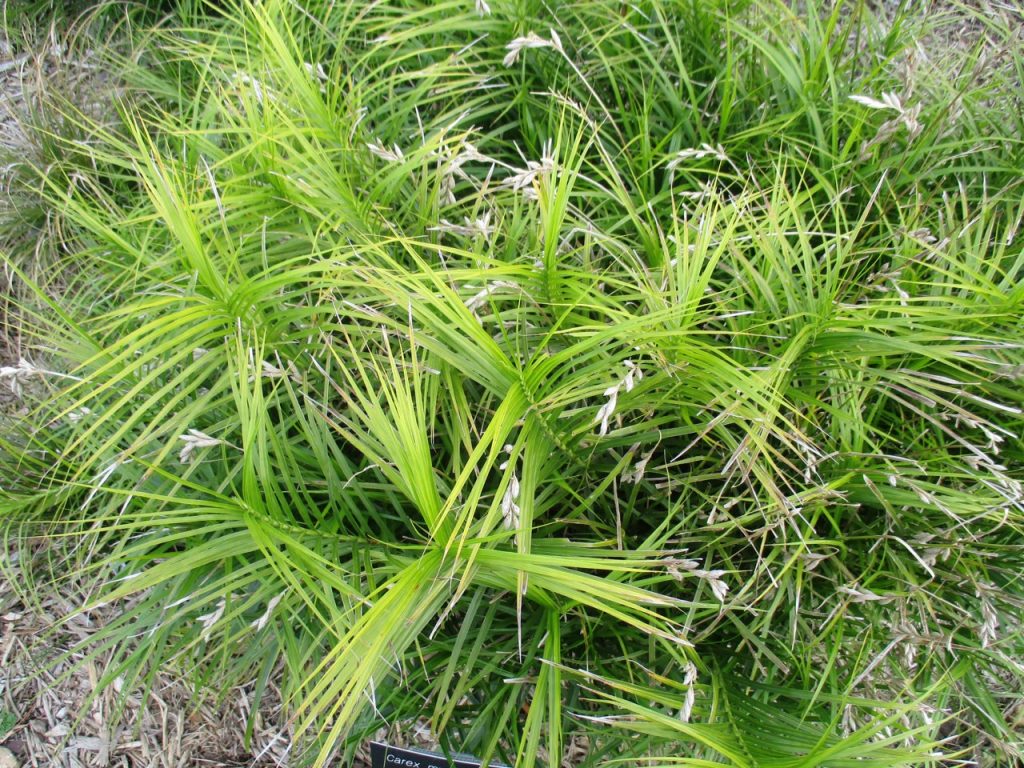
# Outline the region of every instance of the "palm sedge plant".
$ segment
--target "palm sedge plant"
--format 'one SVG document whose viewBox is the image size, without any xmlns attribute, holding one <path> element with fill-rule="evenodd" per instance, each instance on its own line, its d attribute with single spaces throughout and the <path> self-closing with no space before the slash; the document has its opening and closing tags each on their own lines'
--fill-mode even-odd
<svg viewBox="0 0 1024 768">
<path fill-rule="evenodd" d="M 380 726 L 426 726 L 443 748 L 519 765 L 919 766 L 970 755 L 993 766 L 1021 757 L 1021 541 L 1022 274 L 1019 118 L 991 106 L 1024 58 L 1011 53 L 1007 71 L 979 79 L 966 50 L 956 70 L 907 63 L 910 16 L 881 23 L 861 3 L 811 4 L 804 19 L 779 2 L 380 2 L 234 0 L 207 7 L 192 2 L 136 40 L 137 53 L 115 61 L 128 89 L 115 122 L 98 123 L 65 103 L 60 117 L 89 140 L 47 134 L 60 157 L 37 166 L 30 188 L 60 226 L 57 297 L 17 248 L 4 261 L 28 292 L 21 320 L 38 349 L 1 373 L 15 387 L 33 379 L 33 411 L 5 425 L 1 509 L 11 547 L 28 535 L 74 540 L 70 570 L 94 584 L 82 610 L 110 602 L 127 607 L 80 653 L 113 655 L 100 686 L 145 691 L 161 666 L 191 671 L 198 691 L 215 697 L 243 681 L 283 686 L 299 763 L 348 759 Z"/>
</svg>

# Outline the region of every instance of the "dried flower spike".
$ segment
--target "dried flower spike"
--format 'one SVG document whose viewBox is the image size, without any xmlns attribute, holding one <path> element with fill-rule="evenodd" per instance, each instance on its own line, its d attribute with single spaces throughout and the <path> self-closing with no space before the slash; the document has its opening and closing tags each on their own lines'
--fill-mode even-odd
<svg viewBox="0 0 1024 768">
<path fill-rule="evenodd" d="M 403 152 L 397 144 L 393 144 L 389 150 L 379 139 L 366 145 L 370 152 L 379 158 L 389 162 L 399 162 L 403 161 L 405 157 Z"/>
<path fill-rule="evenodd" d="M 527 35 L 516 38 L 506 45 L 508 52 L 503 60 L 504 66 L 509 67 L 515 64 L 521 51 L 527 49 L 551 48 L 561 53 L 564 53 L 560 39 L 552 28 L 550 40 L 543 38 L 531 31 Z"/>
<path fill-rule="evenodd" d="M 684 160 L 691 159 L 703 159 L 707 157 L 712 157 L 723 162 L 727 162 L 728 158 L 721 144 L 713 146 L 703 142 L 699 148 L 691 148 L 680 150 L 666 165 L 667 170 L 672 170 L 678 167 Z"/>
<path fill-rule="evenodd" d="M 224 614 L 226 606 L 226 600 L 221 598 L 212 612 L 196 617 L 202 628 L 200 639 L 205 642 L 209 637 L 214 627 Z"/>
<path fill-rule="evenodd" d="M 211 447 L 224 444 L 224 441 L 210 436 L 198 430 L 193 429 L 189 429 L 187 434 L 179 436 L 179 439 L 185 442 L 185 446 L 181 450 L 179 454 L 179 461 L 183 464 L 190 463 L 193 457 L 193 453 L 200 448 Z"/>
<path fill-rule="evenodd" d="M 608 398 L 607 402 L 599 409 L 595 418 L 595 422 L 599 423 L 599 434 L 603 436 L 607 434 L 610 419 L 616 409 L 619 390 L 624 387 L 628 393 L 634 388 L 636 382 L 642 380 L 643 374 L 640 368 L 630 360 L 623 361 L 627 368 L 627 373 L 620 382 L 606 389 L 603 394 Z"/>
<path fill-rule="evenodd" d="M 684 698 L 683 704 L 678 714 L 679 719 L 683 722 L 689 722 L 695 702 L 695 691 L 694 686 L 696 682 L 698 671 L 693 662 L 688 661 L 684 669 L 683 683 L 687 688 Z"/>
<path fill-rule="evenodd" d="M 890 109 L 899 112 L 903 112 L 903 107 L 900 98 L 893 92 L 883 92 L 880 100 L 870 97 L 862 95 L 850 95 L 850 100 L 872 109 L 879 110 L 886 110 Z"/>
<path fill-rule="evenodd" d="M 519 520 L 520 508 L 516 503 L 520 490 L 520 486 L 517 476 L 513 474 L 510 479 L 501 503 L 501 510 L 505 527 L 512 530 L 518 529 L 519 525 Z"/>
</svg>

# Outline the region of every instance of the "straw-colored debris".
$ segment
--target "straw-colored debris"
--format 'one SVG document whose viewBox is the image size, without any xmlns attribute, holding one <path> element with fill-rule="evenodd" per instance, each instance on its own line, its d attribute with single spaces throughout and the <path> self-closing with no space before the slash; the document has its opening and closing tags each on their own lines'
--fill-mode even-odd
<svg viewBox="0 0 1024 768">
<path fill-rule="evenodd" d="M 280 710 L 276 690 L 266 694 L 256 718 L 252 743 L 247 750 L 242 742 L 252 703 L 252 686 L 237 687 L 219 707 L 207 702 L 199 705 L 186 683 L 172 673 L 159 674 L 151 695 L 144 705 L 139 694 L 128 695 L 124 713 L 117 718 L 118 695 L 112 686 L 90 701 L 110 654 L 90 660 L 77 653 L 62 661 L 61 656 L 92 635 L 113 614 L 130 606 L 116 604 L 78 615 L 61 624 L 59 619 L 74 612 L 84 595 L 59 596 L 51 590 L 35 589 L 32 598 L 38 604 L 26 605 L 11 581 L 25 583 L 16 561 L 0 581 L 0 715 L 15 722 L 8 732 L 0 735 L 0 741 L 22 768 L 95 768 L 114 766 L 125 768 L 181 768 L 185 766 L 288 766 L 289 744 L 288 732 L 279 726 Z"/>
</svg>

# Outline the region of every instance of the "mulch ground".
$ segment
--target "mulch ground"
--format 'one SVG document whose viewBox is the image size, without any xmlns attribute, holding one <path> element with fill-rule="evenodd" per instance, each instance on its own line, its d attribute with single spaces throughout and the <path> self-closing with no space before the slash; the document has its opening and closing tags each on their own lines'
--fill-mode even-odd
<svg viewBox="0 0 1024 768">
<path fill-rule="evenodd" d="M 13 589 L 14 580 L 23 578 L 16 560 L 0 584 L 0 708 L 17 720 L 2 742 L 24 766 L 36 768 L 162 768 L 250 766 L 287 766 L 289 733 L 276 725 L 279 712 L 274 702 L 265 700 L 260 712 L 256 712 L 253 742 L 248 750 L 241 741 L 252 706 L 252 686 L 237 687 L 223 704 L 197 703 L 188 685 L 173 673 L 161 674 L 146 703 L 136 693 L 119 702 L 117 685 L 97 693 L 97 684 L 110 654 L 89 658 L 72 650 L 88 640 L 112 613 L 130 609 L 128 604 L 107 606 L 98 611 L 78 613 L 80 594 L 61 595 L 44 588 L 34 591 L 31 604 Z"/>
</svg>

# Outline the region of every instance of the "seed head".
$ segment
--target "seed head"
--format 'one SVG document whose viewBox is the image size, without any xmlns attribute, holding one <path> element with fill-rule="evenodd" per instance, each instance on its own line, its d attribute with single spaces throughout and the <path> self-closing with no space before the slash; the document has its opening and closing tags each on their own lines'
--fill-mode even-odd
<svg viewBox="0 0 1024 768">
<path fill-rule="evenodd" d="M 684 668 L 683 684 L 687 687 L 683 704 L 678 714 L 679 719 L 683 722 L 689 722 L 695 702 L 695 691 L 694 686 L 696 682 L 698 672 L 696 666 L 691 662 L 687 662 Z"/>
<path fill-rule="evenodd" d="M 864 95 L 851 95 L 849 99 L 871 109 L 880 110 L 894 110 L 898 112 L 903 112 L 903 107 L 900 98 L 895 92 L 882 92 L 880 100 Z"/>
<path fill-rule="evenodd" d="M 673 170 L 679 166 L 684 160 L 691 159 L 703 159 L 707 157 L 712 157 L 726 163 L 728 159 L 721 144 L 711 145 L 706 143 L 702 143 L 699 148 L 689 148 L 679 151 L 666 165 L 667 170 Z"/>
<path fill-rule="evenodd" d="M 383 145 L 379 139 L 366 145 L 370 152 L 379 158 L 389 162 L 400 162 L 404 160 L 404 154 L 401 149 L 397 144 L 393 144 L 390 149 Z"/>
<path fill-rule="evenodd" d="M 201 641 L 206 641 L 211 633 L 216 624 L 224 614 L 226 606 L 226 600 L 221 598 L 212 612 L 197 617 L 197 621 L 201 624 L 202 628 L 200 635 Z"/>
<path fill-rule="evenodd" d="M 259 619 L 252 622 L 250 626 L 257 631 L 259 631 L 263 629 L 269 621 L 274 610 L 283 597 L 284 593 L 282 593 L 275 596 L 269 601 L 265 610 Z"/>
<path fill-rule="evenodd" d="M 211 447 L 224 444 L 224 441 L 210 436 L 198 430 L 193 429 L 189 429 L 187 434 L 181 435 L 177 438 L 185 443 L 179 454 L 179 461 L 183 464 L 190 463 L 193 457 L 193 453 L 200 448 Z"/>
<path fill-rule="evenodd" d="M 520 508 L 516 503 L 520 490 L 520 485 L 518 479 L 515 474 L 512 474 L 501 503 L 501 508 L 504 524 L 507 529 L 514 530 L 519 528 L 519 520 Z"/>
<path fill-rule="evenodd" d="M 544 39 L 531 30 L 526 36 L 516 38 L 506 45 L 508 52 L 503 60 L 504 66 L 509 67 L 515 64 L 521 51 L 526 49 L 551 48 L 559 52 L 564 53 L 561 41 L 554 29 L 550 30 L 551 39 Z"/>
</svg>

